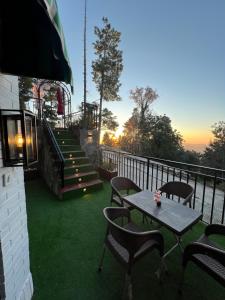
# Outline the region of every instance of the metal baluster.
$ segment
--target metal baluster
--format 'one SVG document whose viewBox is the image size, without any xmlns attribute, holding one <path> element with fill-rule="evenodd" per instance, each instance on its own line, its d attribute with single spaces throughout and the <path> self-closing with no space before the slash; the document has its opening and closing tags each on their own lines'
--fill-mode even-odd
<svg viewBox="0 0 225 300">
<path fill-rule="evenodd" d="M 129 178 L 132 179 L 131 173 L 132 175 L 131 168 L 131 158 L 129 158 L 130 164 L 130 174 Z"/>
<path fill-rule="evenodd" d="M 152 163 L 152 168 L 151 181 L 151 192 L 153 189 L 153 183 L 154 169 L 154 163 Z"/>
<path fill-rule="evenodd" d="M 197 181 L 197 179 L 198 175 L 196 173 L 195 177 L 194 190 L 194 196 L 193 205 L 193 209 L 195 209 L 195 205 L 196 195 Z"/>
<path fill-rule="evenodd" d="M 167 167 L 167 183 L 169 180 L 169 167 Z"/>
<path fill-rule="evenodd" d="M 133 168 L 132 172 L 133 176 L 132 175 L 132 180 L 135 181 L 134 176 L 134 159 L 132 159 L 132 164 Z"/>
<path fill-rule="evenodd" d="M 188 171 L 187 174 L 187 185 L 189 182 L 189 176 L 190 176 Z"/>
<path fill-rule="evenodd" d="M 140 177 L 141 170 L 140 165 L 140 160 L 139 163 L 139 188 L 140 186 L 140 179 L 141 175 Z"/>
<path fill-rule="evenodd" d="M 221 224 L 224 224 L 224 220 L 225 208 L 225 187 L 224 190 L 224 195 L 223 208 L 222 213 Z M 225 182 L 224 181 L 224 183 L 225 183 Z"/>
<path fill-rule="evenodd" d="M 175 178 L 175 168 L 173 168 L 173 182 Z"/>
<path fill-rule="evenodd" d="M 157 163 L 156 170 L 156 191 L 158 187 L 158 165 Z"/>
<path fill-rule="evenodd" d="M 149 187 L 149 157 L 147 160 L 147 177 L 146 181 L 147 179 L 146 184 L 146 188 L 148 191 Z"/>
<path fill-rule="evenodd" d="M 144 171 L 145 165 L 143 161 L 142 164 L 142 178 L 143 176 L 142 181 L 142 189 L 144 189 Z"/>
<path fill-rule="evenodd" d="M 205 199 L 205 195 L 206 181 L 206 177 L 204 177 L 203 187 L 203 191 L 202 202 L 201 212 L 203 215 L 204 205 Z"/>
<path fill-rule="evenodd" d="M 215 174 L 213 188 L 213 194 L 212 203 L 211 210 L 210 223 L 211 225 L 213 218 L 214 205 L 215 199 L 215 194 L 216 186 L 217 174 Z"/>
<path fill-rule="evenodd" d="M 164 170 L 164 166 L 162 164 L 161 171 L 161 187 L 163 184 L 163 178 Z"/>
<path fill-rule="evenodd" d="M 135 161 L 136 165 L 136 178 L 135 182 L 137 183 L 137 160 Z"/>
</svg>

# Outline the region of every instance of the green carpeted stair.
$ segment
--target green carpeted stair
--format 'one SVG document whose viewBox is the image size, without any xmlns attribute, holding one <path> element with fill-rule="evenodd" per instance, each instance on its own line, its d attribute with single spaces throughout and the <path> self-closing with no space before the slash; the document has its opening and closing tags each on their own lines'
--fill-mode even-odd
<svg viewBox="0 0 225 300">
<path fill-rule="evenodd" d="M 81 148 L 79 141 L 79 139 L 75 139 L 68 129 L 62 128 L 58 128 L 53 131 L 57 142 L 61 150 L 65 160 L 64 167 L 64 186 L 61 190 L 61 198 L 64 199 L 71 198 L 75 196 L 95 190 L 102 187 L 102 182 L 99 178 L 98 172 L 95 171 L 89 160 L 85 155 L 85 152 Z"/>
</svg>

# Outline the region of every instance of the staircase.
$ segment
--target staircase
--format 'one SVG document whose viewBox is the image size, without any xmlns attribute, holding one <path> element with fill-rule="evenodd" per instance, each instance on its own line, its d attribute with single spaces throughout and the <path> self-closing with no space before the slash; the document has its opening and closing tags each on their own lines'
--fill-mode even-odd
<svg viewBox="0 0 225 300">
<path fill-rule="evenodd" d="M 76 140 L 72 134 L 68 129 L 62 128 L 58 128 L 53 131 L 54 135 L 60 149 L 63 155 L 64 159 L 64 185 L 60 191 L 60 198 L 65 199 L 71 198 L 75 196 L 93 191 L 101 187 L 103 182 L 99 178 L 98 172 L 94 170 L 92 165 L 89 163 L 89 159 L 85 156 L 85 152 L 82 150 L 78 139 Z"/>
</svg>

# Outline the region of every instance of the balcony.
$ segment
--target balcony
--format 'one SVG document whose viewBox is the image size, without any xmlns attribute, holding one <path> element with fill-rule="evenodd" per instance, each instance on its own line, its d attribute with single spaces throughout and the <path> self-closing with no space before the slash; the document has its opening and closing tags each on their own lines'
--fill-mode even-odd
<svg viewBox="0 0 225 300">
<path fill-rule="evenodd" d="M 34 300 L 53 299 L 68 300 L 72 299 L 91 300 L 108 300 L 121 299 L 125 272 L 108 251 L 105 258 L 102 274 L 97 272 L 98 263 L 102 250 L 103 240 L 106 228 L 102 212 L 103 207 L 109 206 L 111 189 L 109 183 L 104 183 L 102 189 L 93 193 L 84 195 L 76 199 L 60 202 L 48 189 L 44 182 L 40 178 L 26 183 L 28 223 L 30 246 L 31 269 L 34 283 Z M 147 299 L 193 299 L 207 299 L 220 300 L 224 299 L 225 289 L 194 265 L 190 264 L 185 275 L 185 279 L 182 298 L 177 292 L 181 274 L 181 255 L 178 248 L 166 258 L 169 274 L 165 278 L 161 286 L 155 275 L 159 261 L 157 253 L 152 253 L 141 260 L 133 269 L 133 284 L 134 299 L 142 300 Z M 183 241 L 184 245 L 196 239 L 203 233 L 205 225 L 200 222 L 185 235 Z M 132 215 L 134 219 L 140 226 L 155 229 L 156 223 L 142 225 L 142 214 L 133 210 Z M 166 250 L 174 243 L 172 234 L 162 227 L 160 230 L 164 236 Z M 220 241 L 225 247 L 225 241 Z"/>
</svg>

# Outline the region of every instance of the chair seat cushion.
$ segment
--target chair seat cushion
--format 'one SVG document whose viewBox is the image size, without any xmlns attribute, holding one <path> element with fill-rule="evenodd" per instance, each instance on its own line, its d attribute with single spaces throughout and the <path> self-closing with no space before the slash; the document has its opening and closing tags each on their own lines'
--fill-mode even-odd
<svg viewBox="0 0 225 300">
<path fill-rule="evenodd" d="M 201 254 L 194 254 L 193 257 L 193 261 L 197 264 L 207 272 L 209 273 L 218 280 L 225 285 L 225 267 L 219 262 L 215 259 L 209 256 Z M 207 236 L 203 235 L 198 241 L 199 242 L 216 248 L 223 249 L 220 247 L 215 243 L 210 240 Z"/>
<path fill-rule="evenodd" d="M 129 255 L 128 251 L 115 240 L 111 234 L 109 234 L 106 240 L 106 244 L 116 258 L 126 267 L 128 266 L 129 260 Z M 136 253 L 134 256 L 134 260 L 133 263 L 134 263 L 146 253 L 156 246 L 157 242 L 153 240 L 149 240 L 141 246 L 141 248 Z M 143 232 L 143 230 L 142 230 L 134 224 L 132 223 L 127 223 L 127 224 L 123 226 L 128 230 L 135 232 Z"/>
</svg>

